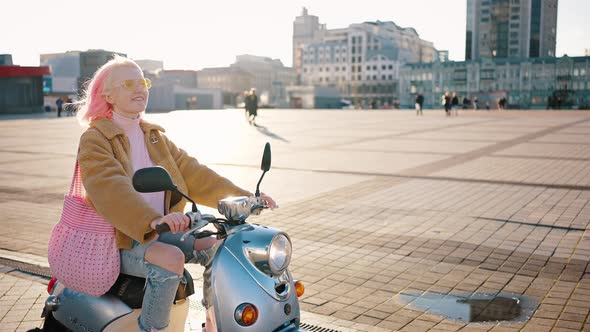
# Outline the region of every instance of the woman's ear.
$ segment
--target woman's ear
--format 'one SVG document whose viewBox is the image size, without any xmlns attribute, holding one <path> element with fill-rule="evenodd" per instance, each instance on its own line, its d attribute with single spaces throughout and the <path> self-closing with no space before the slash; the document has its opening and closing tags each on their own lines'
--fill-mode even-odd
<svg viewBox="0 0 590 332">
<path fill-rule="evenodd" d="M 105 93 L 104 98 L 109 104 L 112 104 L 114 100 L 111 94 L 106 94 Z"/>
</svg>

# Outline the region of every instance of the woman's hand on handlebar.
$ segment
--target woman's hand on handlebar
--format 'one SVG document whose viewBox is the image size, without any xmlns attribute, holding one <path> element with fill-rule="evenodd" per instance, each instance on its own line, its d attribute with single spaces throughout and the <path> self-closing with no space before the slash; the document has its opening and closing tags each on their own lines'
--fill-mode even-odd
<svg viewBox="0 0 590 332">
<path fill-rule="evenodd" d="M 170 227 L 170 232 L 174 233 L 187 231 L 190 221 L 189 217 L 179 212 L 173 212 L 161 218 L 158 218 L 152 221 L 150 225 L 152 229 L 156 229 L 156 225 L 161 224 L 166 224 Z"/>
<path fill-rule="evenodd" d="M 260 193 L 260 198 L 271 210 L 279 207 L 277 203 L 269 196 L 263 193 Z"/>
</svg>

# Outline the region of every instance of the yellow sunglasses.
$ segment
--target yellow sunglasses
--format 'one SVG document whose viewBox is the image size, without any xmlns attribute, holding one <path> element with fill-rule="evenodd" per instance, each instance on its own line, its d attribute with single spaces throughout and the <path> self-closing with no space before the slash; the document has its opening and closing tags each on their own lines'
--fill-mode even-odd
<svg viewBox="0 0 590 332">
<path fill-rule="evenodd" d="M 128 90 L 133 91 L 139 86 L 141 86 L 147 89 L 150 89 L 152 85 L 151 80 L 147 78 L 143 78 L 141 79 L 131 79 L 125 80 L 119 83 L 117 86 L 121 86 Z"/>
</svg>

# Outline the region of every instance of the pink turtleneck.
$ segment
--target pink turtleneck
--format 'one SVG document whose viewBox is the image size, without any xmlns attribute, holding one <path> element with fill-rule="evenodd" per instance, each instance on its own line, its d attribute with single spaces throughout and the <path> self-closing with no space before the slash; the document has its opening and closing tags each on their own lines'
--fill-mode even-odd
<svg viewBox="0 0 590 332">
<path fill-rule="evenodd" d="M 137 117 L 136 119 L 130 119 L 115 112 L 113 112 L 112 120 L 115 125 L 122 129 L 129 140 L 131 153 L 131 161 L 135 172 L 136 171 L 141 168 L 155 166 L 149 155 L 147 148 L 144 134 L 140 126 L 141 117 Z M 141 196 L 153 207 L 163 215 L 164 215 L 164 192 L 148 193 L 140 193 Z"/>
</svg>

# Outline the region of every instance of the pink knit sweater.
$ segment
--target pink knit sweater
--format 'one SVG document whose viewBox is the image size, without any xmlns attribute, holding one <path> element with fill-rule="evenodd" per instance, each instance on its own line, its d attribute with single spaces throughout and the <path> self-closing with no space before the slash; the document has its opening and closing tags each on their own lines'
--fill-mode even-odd
<svg viewBox="0 0 590 332">
<path fill-rule="evenodd" d="M 131 160 L 134 170 L 137 171 L 138 169 L 153 166 L 155 166 L 149 155 L 146 145 L 144 134 L 139 125 L 141 118 L 131 119 L 125 117 L 115 112 L 113 112 L 112 122 L 124 131 L 129 140 L 131 152 Z M 153 207 L 163 215 L 164 215 L 164 192 L 148 193 L 140 193 L 141 196 Z"/>
</svg>

